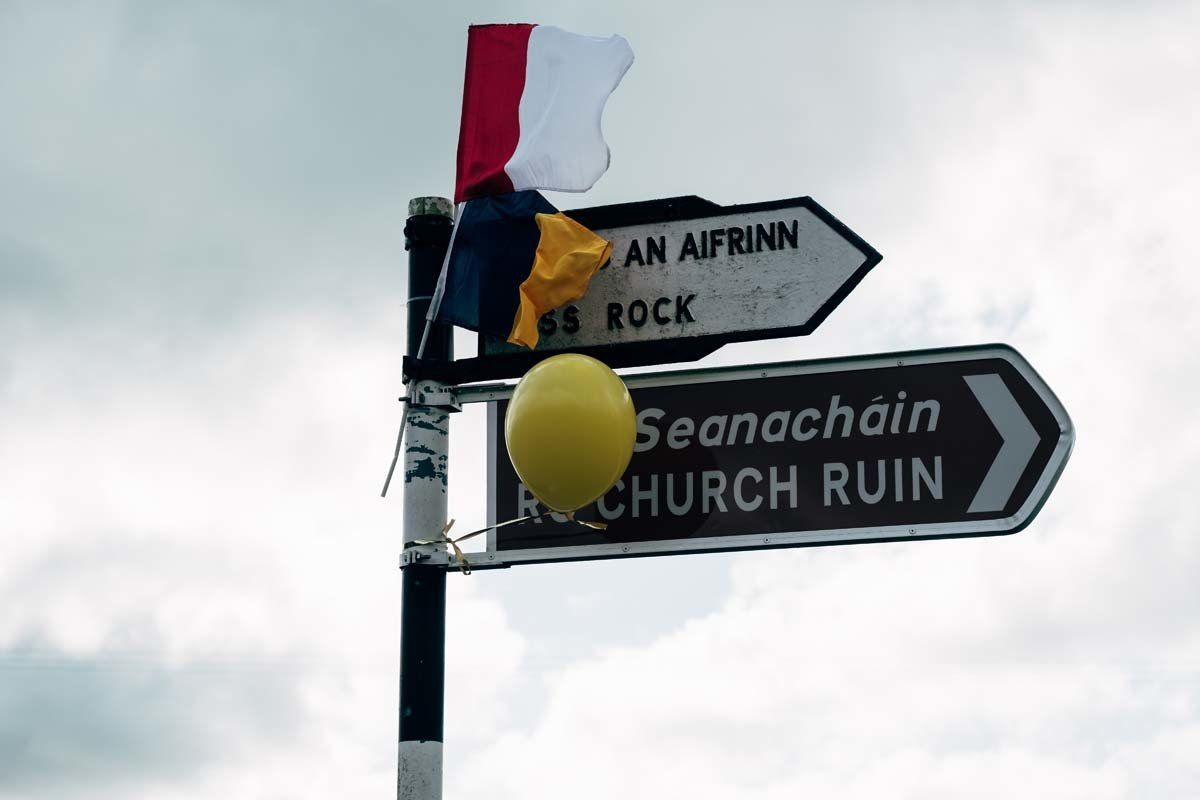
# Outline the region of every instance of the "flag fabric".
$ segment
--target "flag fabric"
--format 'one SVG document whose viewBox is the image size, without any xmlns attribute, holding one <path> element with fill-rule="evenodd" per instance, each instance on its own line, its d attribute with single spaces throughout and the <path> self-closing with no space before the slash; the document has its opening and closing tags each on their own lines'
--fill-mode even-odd
<svg viewBox="0 0 1200 800">
<path fill-rule="evenodd" d="M 464 204 L 458 220 L 453 248 L 448 261 L 438 319 L 531 348 L 538 343 L 538 319 L 546 312 L 579 299 L 585 293 L 591 277 L 611 256 L 612 244 L 560 212 L 536 191 L 524 191 L 476 199 Z"/>
<path fill-rule="evenodd" d="M 625 38 L 615 35 L 606 38 L 577 35 L 553 26 L 523 24 L 476 25 L 469 28 L 462 114 L 458 150 L 455 201 L 530 189 L 579 192 L 588 190 L 609 167 L 610 154 L 601 129 L 601 118 L 607 99 L 634 60 L 632 50 Z"/>
</svg>

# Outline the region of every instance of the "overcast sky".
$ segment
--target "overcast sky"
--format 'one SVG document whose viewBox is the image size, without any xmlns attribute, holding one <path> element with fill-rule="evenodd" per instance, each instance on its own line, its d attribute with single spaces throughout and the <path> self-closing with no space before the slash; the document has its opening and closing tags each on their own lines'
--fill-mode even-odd
<svg viewBox="0 0 1200 800">
<path fill-rule="evenodd" d="M 563 208 L 692 193 L 727 204 L 810 194 L 876 247 L 885 259 L 811 337 L 727 348 L 704 363 L 731 364 L 1001 341 L 1019 348 L 1063 401 L 1078 430 L 1077 447 L 1053 496 L 1031 527 L 1013 537 L 529 567 L 450 578 L 445 795 L 459 800 L 905 798 L 1195 798 L 1200 796 L 1200 394 L 1199 7 L 1193 3 L 430 3 L 58 2 L 0 0 L 0 798 L 389 798 L 395 790 L 401 499 L 377 497 L 398 421 L 406 259 L 402 231 L 409 197 L 451 193 L 466 34 L 471 22 L 530 21 L 628 38 L 637 57 L 604 115 L 613 166 L 589 194 L 550 197 Z M 482 414 L 477 408 L 453 420 L 450 512 L 464 529 L 483 520 Z"/>
</svg>

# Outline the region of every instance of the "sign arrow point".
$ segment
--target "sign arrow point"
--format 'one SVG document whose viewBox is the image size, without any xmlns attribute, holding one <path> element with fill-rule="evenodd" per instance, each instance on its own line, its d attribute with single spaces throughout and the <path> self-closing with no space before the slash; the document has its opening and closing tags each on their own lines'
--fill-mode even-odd
<svg viewBox="0 0 1200 800">
<path fill-rule="evenodd" d="M 964 376 L 966 382 L 1003 441 L 1002 445 L 968 509 L 968 513 L 1000 511 L 1007 504 L 1020 478 L 1030 461 L 1039 442 L 1039 436 L 998 373 L 987 374 Z"/>
</svg>

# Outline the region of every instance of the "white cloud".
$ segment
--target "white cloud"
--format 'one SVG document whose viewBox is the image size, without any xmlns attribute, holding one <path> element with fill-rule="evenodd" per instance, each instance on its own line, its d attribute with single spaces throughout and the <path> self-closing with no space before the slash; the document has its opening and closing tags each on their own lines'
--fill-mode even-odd
<svg viewBox="0 0 1200 800">
<path fill-rule="evenodd" d="M 1153 610 L 1133 592 L 1096 597 L 1109 563 L 1096 570 L 1066 557 L 1079 542 L 1056 547 L 1046 526 L 1022 539 L 907 545 L 739 557 L 733 592 L 719 612 L 689 623 L 645 648 L 616 648 L 547 677 L 548 708 L 531 730 L 510 734 L 465 767 L 452 785 L 464 797 L 669 796 L 684 786 L 693 797 L 783 797 L 805 792 L 850 797 L 938 797 L 1031 795 L 1041 797 L 1187 797 L 1200 776 L 1182 754 L 1194 740 L 1199 691 L 1194 679 L 1199 638 L 1185 620 L 1149 648 L 1136 641 L 1138 621 Z M 1137 605 L 1135 619 L 1114 623 L 1109 609 Z M 1137 753 L 1162 767 L 1147 771 Z M 492 775 L 496 779 L 476 784 L 473 775 Z M 1195 515 L 1179 526 L 1194 530 Z"/>
<path fill-rule="evenodd" d="M 346 786 L 345 776 L 358 775 L 364 793 L 384 791 L 393 784 L 398 691 L 399 505 L 375 496 L 387 454 L 387 429 L 396 419 L 393 325 L 379 312 L 354 325 L 326 316 L 275 316 L 181 357 L 176 353 L 116 334 L 92 346 L 57 338 L 13 355 L 2 428 L 5 491 L 0 502 L 6 544 L 0 577 L 0 670 L 11 678 L 0 733 L 10 765 L 23 765 L 5 789 L 67 797 L 87 785 L 123 796 L 136 789 L 164 797 L 209 786 L 213 796 L 314 795 Z M 524 645 L 498 604 L 469 583 L 452 583 L 450 624 L 472 635 L 451 637 L 448 649 L 448 712 L 470 716 L 472 729 L 458 732 L 461 740 L 491 736 L 505 718 L 499 687 L 520 666 Z"/>
<path fill-rule="evenodd" d="M 448 797 L 908 797 L 1185 798 L 1200 792 L 1193 754 L 1200 745 L 1197 512 L 1189 505 L 1200 446 L 1196 421 L 1196 219 L 1195 11 L 1186 7 L 1005 6 L 706 9 L 694 6 L 558 9 L 558 25 L 630 36 L 640 59 L 605 117 L 615 165 L 595 192 L 566 206 L 697 191 L 725 203 L 810 192 L 883 252 L 886 259 L 812 338 L 727 348 L 714 363 L 1007 340 L 1022 350 L 1061 396 L 1079 428 L 1079 447 L 1035 526 L 1012 538 L 517 569 L 450 579 L 447 696 Z M 0 797 L 315 797 L 390 794 L 394 780 L 397 681 L 399 501 L 375 499 L 397 417 L 403 201 L 449 185 L 464 22 L 485 12 L 455 7 L 433 20 L 375 6 L 357 15 L 296 12 L 288 25 L 226 5 L 207 15 L 129 3 L 53 17 L 30 3 L 0 10 L 0 144 L 0 390 Z M 451 510 L 466 531 L 482 518 L 480 420 L 465 413 L 453 423 Z"/>
</svg>

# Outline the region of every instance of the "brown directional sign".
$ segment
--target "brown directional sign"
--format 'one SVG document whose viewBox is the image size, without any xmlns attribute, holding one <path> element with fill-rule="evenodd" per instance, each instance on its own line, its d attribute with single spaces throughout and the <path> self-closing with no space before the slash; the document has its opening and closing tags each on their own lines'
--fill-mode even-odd
<svg viewBox="0 0 1200 800">
<path fill-rule="evenodd" d="M 540 341 L 534 352 L 481 336 L 479 358 L 460 360 L 425 374 L 455 383 L 502 377 L 517 377 L 544 356 L 566 351 L 589 353 L 615 367 L 695 360 L 730 342 L 810 334 L 882 258 L 874 249 L 809 197 L 727 206 L 692 196 L 575 210 L 567 213 L 613 242 L 613 259 L 593 277 L 586 295 L 580 301 L 546 314 L 540 322 Z"/>
<path fill-rule="evenodd" d="M 1067 460 L 1074 439 L 1070 419 L 1051 391 L 1017 352 L 1003 344 L 852 358 L 628 376 L 626 380 L 638 411 L 638 443 L 627 473 L 608 494 L 579 517 L 608 523 L 607 531 L 591 530 L 560 517 L 504 527 L 493 533 L 485 555 L 471 560 L 479 566 L 675 553 L 1006 534 L 1021 530 L 1036 515 Z M 505 453 L 502 429 L 507 391 L 491 390 L 490 401 L 489 456 L 489 518 L 496 523 L 540 510 L 513 471 Z"/>
</svg>

